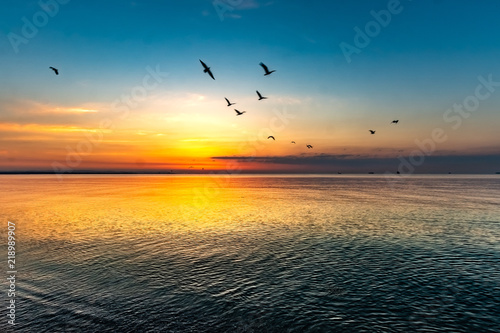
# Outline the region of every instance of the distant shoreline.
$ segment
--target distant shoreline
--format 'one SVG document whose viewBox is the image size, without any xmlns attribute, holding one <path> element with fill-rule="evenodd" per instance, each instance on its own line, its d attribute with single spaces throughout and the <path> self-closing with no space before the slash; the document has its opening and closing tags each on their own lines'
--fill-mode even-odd
<svg viewBox="0 0 500 333">
<path fill-rule="evenodd" d="M 139 172 L 119 171 L 115 172 L 111 171 L 80 171 L 78 172 L 64 173 L 65 175 L 78 174 L 97 174 L 95 175 L 102 174 L 176 174 L 178 173 L 168 172 Z M 60 174 L 54 172 L 48 171 L 0 171 L 0 175 L 4 175 L 25 174 L 55 174 L 53 175 Z"/>
</svg>

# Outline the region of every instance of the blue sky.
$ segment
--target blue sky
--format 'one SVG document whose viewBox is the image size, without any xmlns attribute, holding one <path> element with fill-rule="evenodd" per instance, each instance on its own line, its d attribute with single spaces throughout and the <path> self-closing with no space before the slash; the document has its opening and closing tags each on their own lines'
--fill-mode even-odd
<svg viewBox="0 0 500 333">
<path fill-rule="evenodd" d="M 103 152 L 121 152 L 131 149 L 151 168 L 159 162 L 172 169 L 184 169 L 189 163 L 189 147 L 175 145 L 175 141 L 198 140 L 207 146 L 195 146 L 196 167 L 219 168 L 205 161 L 214 156 L 241 156 L 235 147 L 265 126 L 271 110 L 286 106 L 296 117 L 279 136 L 316 144 L 318 151 L 296 151 L 281 143 L 258 150 L 257 155 L 265 158 L 322 154 L 335 155 L 350 151 L 354 157 L 390 159 L 410 154 L 415 148 L 414 140 L 424 140 L 435 127 L 443 127 L 443 115 L 448 108 L 474 93 L 480 75 L 500 82 L 500 35 L 497 24 L 500 8 L 497 1 L 401 0 L 399 14 L 391 14 L 391 21 L 347 62 L 339 43 L 355 44 L 355 26 L 362 30 L 374 19 L 371 13 L 386 10 L 392 1 L 315 1 L 219 0 L 238 4 L 221 19 L 212 1 L 82 1 L 72 0 L 59 5 L 59 11 L 25 44 L 19 44 L 17 54 L 9 41 L 13 33 L 22 37 L 23 17 L 32 22 L 33 16 L 42 10 L 38 1 L 4 1 L 0 18 L 0 52 L 2 71 L 0 82 L 0 124 L 4 130 L 0 155 L 11 162 L 0 163 L 3 169 L 44 168 L 65 157 L 65 146 L 79 144 L 81 134 L 44 137 L 44 144 L 36 143 L 42 132 L 55 129 L 38 127 L 35 134 L 28 125 L 63 126 L 92 131 L 99 119 L 110 115 L 110 104 L 142 82 L 146 67 L 160 66 L 169 77 L 132 111 L 126 122 L 116 122 L 116 129 L 77 167 L 88 168 L 109 164 L 109 168 L 116 168 Z M 493 92 L 457 130 L 447 129 L 448 140 L 438 146 L 432 155 L 498 155 L 500 151 L 498 131 L 500 92 Z M 153 133 L 163 136 L 162 141 L 148 141 L 156 150 L 144 150 L 130 137 L 131 131 Z M 238 107 L 249 108 L 244 124 L 224 105 L 223 96 L 236 100 Z M 203 72 L 197 59 L 202 59 L 212 67 L 216 80 L 212 83 Z M 257 88 L 270 98 L 264 104 L 251 101 Z M 269 77 L 262 77 L 261 60 L 277 71 Z M 30 160 L 31 151 L 51 150 L 47 157 Z M 219 119 L 214 129 L 206 132 L 203 123 Z M 92 108 L 95 112 L 79 115 L 70 110 Z M 59 67 L 61 75 L 56 78 L 47 66 Z M 304 170 L 315 168 L 308 157 L 304 162 Z M 397 126 L 387 126 L 390 121 L 398 118 L 402 121 Z M 370 136 L 367 129 L 377 129 L 377 135 Z M 124 157 L 118 162 L 126 164 L 131 162 Z M 221 108 L 215 103 L 222 99 Z"/>
</svg>

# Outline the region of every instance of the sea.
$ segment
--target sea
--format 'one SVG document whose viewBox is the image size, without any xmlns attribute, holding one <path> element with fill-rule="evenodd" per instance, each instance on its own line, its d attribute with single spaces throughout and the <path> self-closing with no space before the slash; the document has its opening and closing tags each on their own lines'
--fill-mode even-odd
<svg viewBox="0 0 500 333">
<path fill-rule="evenodd" d="M 0 248 L 3 309 L 0 321 L 0 332 L 409 332 L 500 332 L 500 175 L 213 175 L 65 175 L 60 179 L 54 175 L 0 175 Z M 8 248 L 9 230 L 14 244 Z M 16 258 L 8 267 L 9 253 Z M 8 316 L 12 312 L 13 299 L 15 320 Z"/>
</svg>

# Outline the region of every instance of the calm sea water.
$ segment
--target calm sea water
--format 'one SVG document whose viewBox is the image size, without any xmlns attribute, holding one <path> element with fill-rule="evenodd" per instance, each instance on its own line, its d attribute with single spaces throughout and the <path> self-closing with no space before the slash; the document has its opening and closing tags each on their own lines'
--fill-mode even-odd
<svg viewBox="0 0 500 333">
<path fill-rule="evenodd" d="M 8 220 L 16 223 L 16 327 L 14 331 L 7 323 L 5 307 L 0 324 L 0 332 L 385 332 L 500 332 L 500 176 L 412 176 L 401 180 L 379 176 L 244 176 L 222 177 L 166 175 L 162 176 L 85 176 L 71 175 L 59 182 L 54 176 L 0 176 L 0 237 L 5 240 Z M 7 301 L 6 263 L 2 273 L 5 277 L 2 298 Z M 2 241 L 1 254 L 7 258 L 6 242 Z"/>
</svg>

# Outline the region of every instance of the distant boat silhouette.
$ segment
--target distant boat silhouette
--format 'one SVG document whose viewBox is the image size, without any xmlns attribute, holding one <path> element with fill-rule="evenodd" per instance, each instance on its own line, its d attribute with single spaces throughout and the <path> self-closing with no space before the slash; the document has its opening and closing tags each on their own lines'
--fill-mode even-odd
<svg viewBox="0 0 500 333">
<path fill-rule="evenodd" d="M 225 100 L 226 100 L 228 104 L 227 105 L 228 107 L 237 103 L 231 103 L 226 97 Z"/>
<path fill-rule="evenodd" d="M 215 79 L 210 69 L 211 68 L 207 66 L 203 61 L 199 60 L 202 65 L 204 68 L 204 73 L 208 73 L 213 80 L 215 80 Z"/>
<path fill-rule="evenodd" d="M 374 172 L 370 172 L 367 174 L 374 174 Z"/>
<path fill-rule="evenodd" d="M 336 172 L 339 174 L 341 174 L 341 172 Z"/>
<path fill-rule="evenodd" d="M 260 65 L 260 67 L 261 65 L 265 72 L 264 76 L 266 76 L 272 74 L 274 71 L 275 73 L 275 70 L 269 71 L 268 67 L 263 63 L 261 61 Z"/>
<path fill-rule="evenodd" d="M 266 139 L 271 139 L 275 140 L 275 137 L 274 136 L 270 136 Z"/>
<path fill-rule="evenodd" d="M 53 67 L 48 67 L 52 70 L 53 70 L 56 75 L 59 75 L 58 69 L 57 69 Z"/>
<path fill-rule="evenodd" d="M 398 120 L 394 120 L 390 123 L 392 124 L 392 123 L 396 124 L 400 121 Z"/>
<path fill-rule="evenodd" d="M 267 97 L 263 97 L 259 92 L 259 91 L 256 90 L 256 92 L 259 98 L 259 100 L 266 99 L 267 99 Z"/>
<path fill-rule="evenodd" d="M 245 111 L 239 111 L 236 109 L 234 109 L 237 114 L 237 116 L 239 116 L 247 112 Z"/>
<path fill-rule="evenodd" d="M 370 130 L 368 131 L 372 134 L 375 134 L 376 131 L 374 130 Z"/>
</svg>

